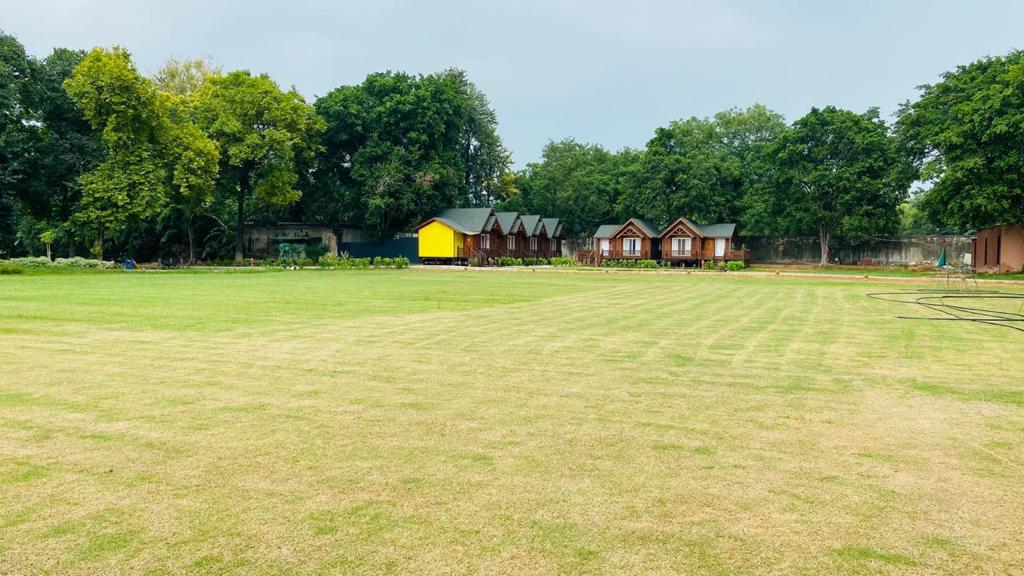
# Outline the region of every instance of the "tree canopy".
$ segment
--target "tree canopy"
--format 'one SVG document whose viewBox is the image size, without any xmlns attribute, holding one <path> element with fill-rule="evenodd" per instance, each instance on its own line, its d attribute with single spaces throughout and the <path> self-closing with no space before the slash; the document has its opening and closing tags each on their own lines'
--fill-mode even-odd
<svg viewBox="0 0 1024 576">
<path fill-rule="evenodd" d="M 899 223 L 899 208 L 913 175 L 875 108 L 861 115 L 829 106 L 822 109 L 814 108 L 773 143 L 772 152 L 777 168 L 774 204 L 791 233 L 817 232 L 821 247 L 821 265 L 828 264 L 829 244 L 834 235 L 860 236 L 895 232 Z"/>
<path fill-rule="evenodd" d="M 962 230 L 1002 224 L 1024 224 L 1024 51 L 1015 51 L 1004 56 L 986 58 L 944 74 L 940 83 L 921 87 L 922 95 L 916 102 L 903 104 L 899 114 L 898 133 L 911 159 L 921 171 L 921 179 L 931 186 L 922 197 L 922 207 L 934 220 Z"/>
<path fill-rule="evenodd" d="M 324 151 L 317 168 L 317 186 L 304 207 L 306 213 L 328 224 L 359 222 L 376 237 L 383 238 L 408 229 L 411 225 L 442 208 L 490 203 L 503 187 L 501 175 L 507 168 L 509 157 L 496 133 L 496 118 L 485 97 L 460 71 L 453 70 L 422 76 L 391 72 L 369 75 L 361 85 L 337 88 L 316 102 L 316 109 L 328 125 L 323 138 Z"/>
<path fill-rule="evenodd" d="M 861 114 L 829 106 L 813 109 L 791 125 L 763 104 L 677 120 L 656 129 L 642 148 L 614 150 L 568 138 L 548 142 L 540 158 L 515 172 L 498 131 L 498 117 L 484 93 L 461 69 L 418 75 L 393 71 L 369 74 L 361 84 L 338 87 L 309 105 L 295 89 L 283 90 L 267 75 L 242 71 L 226 72 L 205 59 L 171 59 L 151 78 L 141 76 L 124 47 L 98 48 L 88 52 L 58 48 L 41 60 L 29 55 L 15 37 L 0 33 L 0 255 L 61 251 L 74 255 L 78 243 L 92 242 L 102 257 L 105 246 L 120 255 L 187 254 L 187 259 L 245 255 L 244 230 L 250 222 L 289 218 L 336 227 L 356 225 L 378 239 L 390 238 L 445 207 L 488 206 L 560 217 L 569 235 L 586 236 L 600 225 L 638 216 L 663 225 L 682 215 L 701 222 L 737 222 L 743 235 L 814 234 L 821 238 L 823 264 L 833 237 L 959 231 L 999 224 L 1024 223 L 1024 51 L 985 58 L 948 72 L 937 84 L 922 86 L 920 99 L 902 104 L 894 127 L 887 126 L 875 108 Z M 915 178 L 921 185 L 908 196 Z"/>
<path fill-rule="evenodd" d="M 243 244 L 247 202 L 254 200 L 265 204 L 278 205 L 293 203 L 301 197 L 298 182 L 301 167 L 310 165 L 319 149 L 317 139 L 324 126 L 323 121 L 295 90 L 282 91 L 268 75 L 253 75 L 246 71 L 236 71 L 223 76 L 210 77 L 196 95 L 195 114 L 199 125 L 220 148 L 219 190 L 235 201 L 236 209 L 235 260 L 243 260 Z"/>
</svg>

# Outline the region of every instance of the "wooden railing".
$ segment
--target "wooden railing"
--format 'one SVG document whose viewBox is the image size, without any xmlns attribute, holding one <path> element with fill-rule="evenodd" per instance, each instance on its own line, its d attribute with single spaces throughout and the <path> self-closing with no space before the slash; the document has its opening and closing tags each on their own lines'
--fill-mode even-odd
<svg viewBox="0 0 1024 576">
<path fill-rule="evenodd" d="M 631 258 L 645 259 L 650 258 L 650 251 L 642 248 L 637 250 L 627 250 L 615 248 L 602 250 L 600 252 L 602 259 L 633 259 Z"/>
</svg>

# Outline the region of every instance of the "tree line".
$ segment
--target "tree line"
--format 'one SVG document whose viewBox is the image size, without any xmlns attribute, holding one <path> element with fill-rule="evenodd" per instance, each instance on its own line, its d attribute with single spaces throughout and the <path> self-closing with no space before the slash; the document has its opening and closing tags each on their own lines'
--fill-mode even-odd
<svg viewBox="0 0 1024 576">
<path fill-rule="evenodd" d="M 189 260 L 243 256 L 244 227 L 250 222 L 293 220 L 336 227 L 355 225 L 377 238 L 393 237 L 442 207 L 485 206 L 561 216 L 569 234 L 585 237 L 599 225 L 638 216 L 663 224 L 681 215 L 702 222 L 736 222 L 747 235 L 816 235 L 821 239 L 823 264 L 833 237 L 966 231 L 990 225 L 1024 223 L 1024 52 L 983 59 L 948 72 L 937 83 L 920 87 L 920 98 L 903 103 L 890 124 L 874 108 L 859 113 L 825 105 L 790 123 L 764 105 L 724 111 L 712 117 L 678 120 L 658 129 L 642 149 L 613 150 L 569 139 L 549 142 L 539 161 L 512 172 L 510 155 L 497 133 L 497 117 L 484 94 L 458 69 L 420 76 L 394 72 L 370 74 L 360 85 L 340 87 L 308 104 L 296 90 L 282 90 L 270 77 L 243 71 L 225 72 L 205 60 L 172 60 L 150 78 L 140 74 L 127 50 L 117 47 L 84 51 L 59 48 L 42 60 L 27 54 L 15 37 L 0 33 L 0 257 L 44 251 L 155 258 L 172 251 Z"/>
</svg>

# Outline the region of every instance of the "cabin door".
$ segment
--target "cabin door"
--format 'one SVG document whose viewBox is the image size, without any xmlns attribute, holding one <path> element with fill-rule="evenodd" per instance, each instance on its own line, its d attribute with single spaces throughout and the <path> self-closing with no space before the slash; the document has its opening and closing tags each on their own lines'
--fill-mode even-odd
<svg viewBox="0 0 1024 576">
<path fill-rule="evenodd" d="M 715 240 L 714 253 L 715 258 L 722 258 L 725 256 L 726 248 L 726 238 L 716 238 Z"/>
</svg>

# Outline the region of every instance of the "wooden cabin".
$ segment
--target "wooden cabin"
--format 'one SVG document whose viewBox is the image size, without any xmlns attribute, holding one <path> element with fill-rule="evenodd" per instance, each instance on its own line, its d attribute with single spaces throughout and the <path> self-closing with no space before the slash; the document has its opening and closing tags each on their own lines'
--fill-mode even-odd
<svg viewBox="0 0 1024 576">
<path fill-rule="evenodd" d="M 544 219 L 538 215 L 522 215 L 521 219 L 525 229 L 527 243 L 523 255 L 524 257 L 533 258 L 538 258 L 543 257 L 546 252 L 545 245 L 548 239 L 547 229 L 544 225 Z"/>
<path fill-rule="evenodd" d="M 565 239 L 563 226 L 558 218 L 543 218 L 544 226 L 548 234 L 548 249 L 546 257 L 550 258 L 555 257 L 561 257 L 563 253 L 563 244 Z"/>
<path fill-rule="evenodd" d="M 704 261 L 749 260 L 749 251 L 734 248 L 736 225 L 732 223 L 724 223 L 709 225 L 701 225 L 681 216 L 661 231 L 661 260 L 681 265 L 696 265 Z"/>
<path fill-rule="evenodd" d="M 602 224 L 597 229 L 591 239 L 593 254 L 591 260 L 594 265 L 599 265 L 601 260 L 609 257 L 611 249 L 611 236 L 623 225 L 619 224 Z"/>
<path fill-rule="evenodd" d="M 609 259 L 616 260 L 625 259 L 648 260 L 659 260 L 661 253 L 661 247 L 659 229 L 648 221 L 637 218 L 631 218 L 608 236 L 608 249 L 603 252 L 601 259 Z"/>
<path fill-rule="evenodd" d="M 500 248 L 501 256 L 506 256 L 520 258 L 524 255 L 527 242 L 526 229 L 518 212 L 496 212 L 495 214 L 503 233 L 503 237 L 500 241 Z"/>
<path fill-rule="evenodd" d="M 498 245 L 504 237 L 500 224 L 492 208 L 443 209 L 438 215 L 423 222 L 413 229 L 418 233 L 419 258 L 426 263 L 467 263 L 471 258 L 483 261 L 498 255 Z"/>
</svg>

